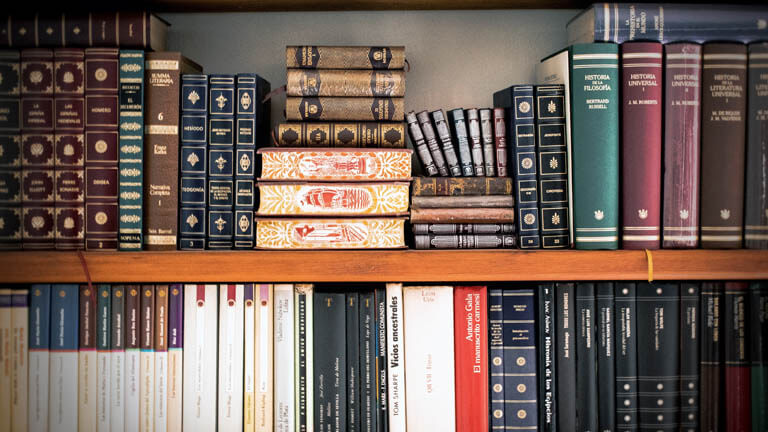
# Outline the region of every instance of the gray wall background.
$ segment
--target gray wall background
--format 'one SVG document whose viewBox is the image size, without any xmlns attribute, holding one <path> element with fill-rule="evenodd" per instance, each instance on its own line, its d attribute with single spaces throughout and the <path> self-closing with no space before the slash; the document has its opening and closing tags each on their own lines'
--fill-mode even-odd
<svg viewBox="0 0 768 432">
<path fill-rule="evenodd" d="M 492 92 L 513 84 L 530 83 L 534 78 L 534 65 L 544 57 L 564 47 L 566 43 L 565 24 L 579 11 L 573 10 L 485 10 L 481 11 L 397 11 L 234 13 L 190 13 L 162 14 L 172 25 L 169 33 L 168 50 L 177 50 L 203 66 L 205 73 L 256 72 L 269 81 L 273 89 L 285 84 L 285 45 L 404 45 L 411 70 L 407 75 L 406 110 L 466 108 L 492 106 Z M 272 100 L 272 124 L 284 120 L 284 94 Z"/>
</svg>

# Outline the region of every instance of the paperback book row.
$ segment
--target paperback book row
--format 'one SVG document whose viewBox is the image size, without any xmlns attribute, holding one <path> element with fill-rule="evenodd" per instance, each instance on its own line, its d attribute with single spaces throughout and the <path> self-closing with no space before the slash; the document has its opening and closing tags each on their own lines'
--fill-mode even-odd
<svg viewBox="0 0 768 432">
<path fill-rule="evenodd" d="M 33 285 L 28 289 L 0 290 L 1 384 L 10 391 L 0 394 L 0 427 L 9 430 L 220 430 L 279 431 L 310 430 L 391 431 L 586 430 L 764 430 L 768 425 L 768 375 L 765 370 L 768 305 L 768 285 L 764 282 L 599 283 L 516 284 L 509 286 L 405 286 L 398 284 L 350 290 L 315 287 L 309 284 L 105 285 Z"/>
</svg>

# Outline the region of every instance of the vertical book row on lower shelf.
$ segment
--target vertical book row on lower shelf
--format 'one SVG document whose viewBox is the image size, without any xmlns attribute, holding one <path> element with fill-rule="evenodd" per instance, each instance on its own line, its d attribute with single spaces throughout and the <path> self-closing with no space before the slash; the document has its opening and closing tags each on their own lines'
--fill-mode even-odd
<svg viewBox="0 0 768 432">
<path fill-rule="evenodd" d="M 0 290 L 0 385 L 10 391 L 0 393 L 0 428 L 18 430 L 215 430 L 283 431 L 306 430 L 392 431 L 583 430 L 747 430 L 768 428 L 766 356 L 768 329 L 768 284 L 764 282 L 623 282 L 527 283 L 474 286 L 404 286 L 400 283 L 359 285 L 249 284 L 37 285 Z"/>
</svg>

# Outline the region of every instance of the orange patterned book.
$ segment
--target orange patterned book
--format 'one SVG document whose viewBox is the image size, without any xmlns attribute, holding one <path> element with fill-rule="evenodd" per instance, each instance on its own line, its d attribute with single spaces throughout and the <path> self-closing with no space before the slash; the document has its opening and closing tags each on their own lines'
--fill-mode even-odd
<svg viewBox="0 0 768 432">
<path fill-rule="evenodd" d="M 259 183 L 260 198 L 259 215 L 268 216 L 313 215 L 331 216 L 360 215 L 393 216 L 407 213 L 409 201 L 409 182 L 388 183 L 270 183 Z"/>
<path fill-rule="evenodd" d="M 262 170 L 260 180 L 307 181 L 387 181 L 410 180 L 411 174 L 411 149 L 363 149 L 323 148 L 314 149 L 298 148 L 263 148 L 258 151 L 262 156 Z"/>
<path fill-rule="evenodd" d="M 258 219 L 257 224 L 257 248 L 264 249 L 367 249 L 400 248 L 405 247 L 404 234 L 404 218 L 321 219 L 309 218 L 297 218 L 295 219 Z"/>
</svg>

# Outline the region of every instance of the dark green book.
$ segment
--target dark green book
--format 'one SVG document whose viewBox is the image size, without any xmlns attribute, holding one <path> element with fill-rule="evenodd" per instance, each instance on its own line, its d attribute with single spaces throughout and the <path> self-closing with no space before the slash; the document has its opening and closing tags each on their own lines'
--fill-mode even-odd
<svg viewBox="0 0 768 432">
<path fill-rule="evenodd" d="M 572 139 L 573 192 L 575 243 L 577 249 L 618 249 L 619 199 L 619 91 L 618 45 L 605 43 L 575 44 L 569 48 L 570 60 Z"/>
<path fill-rule="evenodd" d="M 314 349 L 313 363 L 314 375 L 313 379 L 314 389 L 314 431 L 325 432 L 339 430 L 340 425 L 347 425 L 347 406 L 346 327 L 345 294 L 337 292 L 321 292 L 315 291 L 313 308 L 314 316 L 313 327 Z"/>
<path fill-rule="evenodd" d="M 752 282 L 749 287 L 750 295 L 750 329 L 749 333 L 751 337 L 750 345 L 751 373 L 751 385 L 752 431 L 768 431 L 768 281 Z"/>
</svg>

